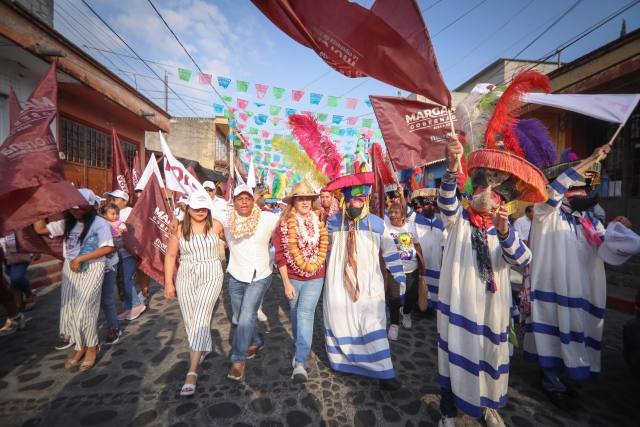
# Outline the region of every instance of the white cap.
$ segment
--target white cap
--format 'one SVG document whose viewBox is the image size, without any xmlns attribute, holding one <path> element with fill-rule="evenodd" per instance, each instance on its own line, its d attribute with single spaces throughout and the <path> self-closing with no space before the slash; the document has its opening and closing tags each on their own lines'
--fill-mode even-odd
<svg viewBox="0 0 640 427">
<path fill-rule="evenodd" d="M 104 199 L 96 195 L 94 196 L 95 198 L 95 203 L 96 205 L 100 205 Z"/>
<path fill-rule="evenodd" d="M 211 181 L 206 181 L 201 185 L 205 188 L 210 188 L 215 190 L 215 184 Z"/>
<path fill-rule="evenodd" d="M 602 260 L 611 265 L 617 266 L 623 264 L 632 256 L 640 253 L 640 236 L 619 222 L 615 222 L 610 224 L 605 233 L 604 241 L 598 250 L 598 254 Z"/>
<path fill-rule="evenodd" d="M 96 198 L 95 194 L 90 190 L 85 188 L 81 188 L 83 189 L 78 189 L 78 190 L 83 197 L 88 201 L 87 205 L 93 206 L 95 204 Z M 73 209 L 79 209 L 79 206 L 74 206 Z"/>
<path fill-rule="evenodd" d="M 130 200 L 129 199 L 129 195 L 122 190 L 118 189 L 111 192 L 107 192 L 103 194 L 103 197 L 108 198 L 106 197 L 112 196 L 111 197 L 124 199 L 126 201 Z"/>
<path fill-rule="evenodd" d="M 212 203 L 211 199 L 208 194 L 201 191 L 197 191 L 193 193 L 188 197 L 187 206 L 194 209 L 208 208 L 212 213 Z"/>
<path fill-rule="evenodd" d="M 188 203 L 189 197 L 190 196 L 183 195 L 178 199 L 178 203 Z"/>
<path fill-rule="evenodd" d="M 253 199 L 253 189 L 247 185 L 243 183 L 244 184 L 238 185 L 234 190 L 234 194 L 233 192 L 234 197 L 235 197 L 244 192 L 248 193 Z"/>
</svg>

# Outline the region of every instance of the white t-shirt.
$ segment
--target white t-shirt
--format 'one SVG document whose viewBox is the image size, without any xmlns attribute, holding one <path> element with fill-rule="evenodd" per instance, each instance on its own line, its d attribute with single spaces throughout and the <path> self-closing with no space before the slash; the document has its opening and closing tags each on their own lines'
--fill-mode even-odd
<svg viewBox="0 0 640 427">
<path fill-rule="evenodd" d="M 219 220 L 217 221 L 223 222 L 226 220 L 227 212 L 229 206 L 226 200 L 216 195 L 212 201 L 214 209 L 213 212 L 213 218 Z"/>
<path fill-rule="evenodd" d="M 387 225 L 387 231 L 392 239 L 393 239 L 400 257 L 403 263 L 403 268 L 405 273 L 410 273 L 415 271 L 419 266 L 418 257 L 415 248 L 415 242 L 418 235 L 414 224 L 405 224 L 401 227 L 393 226 L 390 222 Z"/>
<path fill-rule="evenodd" d="M 134 208 L 128 207 L 124 207 L 126 208 L 121 209 L 119 215 L 119 219 L 125 223 L 133 209 Z M 131 252 L 127 251 L 124 247 L 118 251 L 119 254 L 121 258 L 124 258 L 134 256 Z"/>
<path fill-rule="evenodd" d="M 532 221 L 525 215 L 517 219 L 514 223 L 514 227 L 517 233 L 520 240 L 528 240 L 529 235 Z"/>
<path fill-rule="evenodd" d="M 109 246 L 113 247 L 114 245 L 111 233 L 111 227 L 108 222 L 101 217 L 97 216 L 96 217 L 85 237 L 91 236 L 94 232 L 98 232 L 98 248 Z M 71 231 L 69 237 L 65 241 L 63 252 L 64 257 L 70 261 L 79 255 L 82 245 L 79 239 L 84 227 L 83 223 L 77 222 Z M 59 220 L 48 224 L 46 226 L 50 233 L 50 238 L 64 236 L 65 220 Z M 104 256 L 87 262 L 93 262 L 106 261 L 106 257 Z"/>
</svg>

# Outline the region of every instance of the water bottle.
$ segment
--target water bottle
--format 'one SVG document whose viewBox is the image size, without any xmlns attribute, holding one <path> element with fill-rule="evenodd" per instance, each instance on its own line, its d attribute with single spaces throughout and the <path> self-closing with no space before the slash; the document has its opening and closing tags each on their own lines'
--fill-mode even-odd
<svg viewBox="0 0 640 427">
<path fill-rule="evenodd" d="M 93 232 L 90 236 L 86 237 L 82 245 L 79 255 L 82 255 L 90 253 L 98 249 L 99 240 L 98 237 L 98 232 Z M 81 271 L 86 272 L 89 267 L 89 262 L 81 262 L 80 267 Z"/>
</svg>

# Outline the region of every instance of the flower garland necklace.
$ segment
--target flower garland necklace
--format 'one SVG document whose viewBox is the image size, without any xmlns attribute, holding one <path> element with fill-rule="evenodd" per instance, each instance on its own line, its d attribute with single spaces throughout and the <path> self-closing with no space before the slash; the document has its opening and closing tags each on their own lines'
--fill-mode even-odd
<svg viewBox="0 0 640 427">
<path fill-rule="evenodd" d="M 319 220 L 320 210 L 309 214 L 305 219 L 299 216 L 293 208 L 290 214 L 281 220 L 282 241 L 283 251 L 289 267 L 298 275 L 302 277 L 312 277 L 325 261 L 328 247 L 328 232 L 324 223 Z"/>
<path fill-rule="evenodd" d="M 257 228 L 259 223 L 261 210 L 255 204 L 250 215 L 247 217 L 243 217 L 237 214 L 236 209 L 229 209 L 227 215 L 225 225 L 234 237 L 239 238 L 243 236 L 253 234 Z"/>
</svg>

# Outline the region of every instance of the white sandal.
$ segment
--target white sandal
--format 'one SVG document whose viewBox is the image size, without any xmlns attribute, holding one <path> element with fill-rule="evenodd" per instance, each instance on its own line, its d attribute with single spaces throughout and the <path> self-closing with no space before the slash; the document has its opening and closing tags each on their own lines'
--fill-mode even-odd
<svg viewBox="0 0 640 427">
<path fill-rule="evenodd" d="M 0 330 L 0 337 L 10 335 L 16 332 L 17 330 L 24 329 L 26 325 L 26 321 L 25 316 L 21 313 L 13 318 L 7 318 L 6 324 Z"/>
<path fill-rule="evenodd" d="M 191 384 L 185 383 L 182 388 L 180 394 L 180 396 L 190 396 L 194 395 L 196 389 L 196 385 L 195 384 Z M 198 374 L 193 372 L 188 372 L 187 377 L 192 376 L 196 378 L 197 380 Z"/>
</svg>

